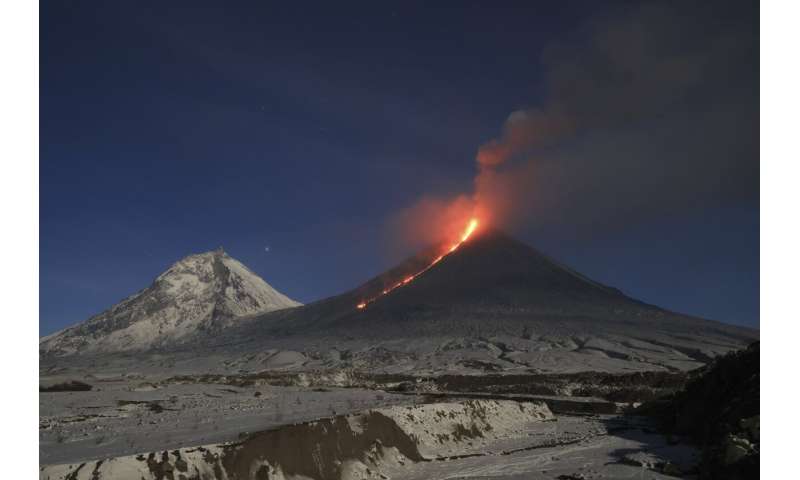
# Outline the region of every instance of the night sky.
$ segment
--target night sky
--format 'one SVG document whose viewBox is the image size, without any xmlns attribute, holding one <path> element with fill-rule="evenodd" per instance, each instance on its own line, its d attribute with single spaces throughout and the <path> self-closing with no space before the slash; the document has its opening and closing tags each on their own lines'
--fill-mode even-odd
<svg viewBox="0 0 800 480">
<path fill-rule="evenodd" d="M 673 310 L 751 327 L 759 326 L 758 2 L 670 2 L 659 4 L 580 2 L 457 2 L 406 3 L 273 2 L 73 2 L 45 2 L 40 6 L 40 335 L 88 318 L 144 287 L 180 257 L 222 246 L 280 291 L 304 303 L 346 291 L 396 263 L 422 245 L 399 239 L 397 220 L 425 199 L 448 200 L 473 191 L 478 150 L 513 144 L 497 187 L 514 200 L 499 226 L 581 272 L 637 298 Z"/>
</svg>

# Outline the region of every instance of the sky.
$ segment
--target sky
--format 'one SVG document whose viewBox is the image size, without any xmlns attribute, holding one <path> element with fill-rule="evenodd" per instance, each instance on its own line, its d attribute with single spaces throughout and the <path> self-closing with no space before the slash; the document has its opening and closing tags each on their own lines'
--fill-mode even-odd
<svg viewBox="0 0 800 480">
<path fill-rule="evenodd" d="M 332 2 L 48 2 L 40 7 L 40 334 L 45 335 L 88 318 L 141 289 L 180 257 L 222 247 L 288 296 L 305 303 L 350 290 L 414 252 L 427 239 L 408 240 L 409 220 L 419 222 L 420 206 L 482 196 L 490 199 L 501 228 L 583 273 L 641 300 L 680 312 L 757 328 L 759 324 L 758 2 L 503 2 L 371 2 L 343 4 Z"/>
</svg>

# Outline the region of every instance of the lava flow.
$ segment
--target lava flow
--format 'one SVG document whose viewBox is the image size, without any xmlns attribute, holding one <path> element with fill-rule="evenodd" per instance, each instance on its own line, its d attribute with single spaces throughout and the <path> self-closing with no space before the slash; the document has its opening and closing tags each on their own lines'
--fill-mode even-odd
<svg viewBox="0 0 800 480">
<path fill-rule="evenodd" d="M 458 249 L 474 232 L 478 225 L 478 220 L 472 217 L 461 236 L 459 241 L 455 243 L 444 253 L 435 258 L 431 263 L 421 270 L 411 275 L 406 277 L 401 281 L 383 290 L 379 295 L 365 300 L 357 305 L 357 309 L 363 309 L 378 298 L 391 292 L 400 287 L 409 283 L 422 274 L 427 271 L 442 260 L 446 256 Z"/>
</svg>

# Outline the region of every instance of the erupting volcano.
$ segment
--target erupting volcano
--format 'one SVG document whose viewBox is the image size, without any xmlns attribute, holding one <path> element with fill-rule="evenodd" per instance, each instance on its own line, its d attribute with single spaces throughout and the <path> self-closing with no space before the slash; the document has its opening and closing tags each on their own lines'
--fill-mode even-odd
<svg viewBox="0 0 800 480">
<path fill-rule="evenodd" d="M 463 372 L 485 367 L 495 371 L 535 369 L 539 372 L 571 372 L 594 371 L 628 372 L 647 369 L 684 370 L 696 368 L 718 355 L 757 339 L 757 332 L 664 310 L 635 299 L 614 288 L 592 280 L 491 226 L 485 215 L 474 216 L 449 241 L 423 250 L 349 291 L 299 307 L 266 313 L 238 328 L 210 338 L 208 348 L 247 345 L 263 350 L 267 343 L 275 348 L 313 350 L 320 364 L 372 369 L 385 367 L 388 371 Z M 332 358 L 318 353 L 336 348 Z"/>
<path fill-rule="evenodd" d="M 475 218 L 471 218 L 460 237 L 460 239 L 447 248 L 444 252 L 439 255 L 430 263 L 422 269 L 412 274 L 407 276 L 402 280 L 387 288 L 381 291 L 379 295 L 372 297 L 361 302 L 355 306 L 359 309 L 363 309 L 370 303 L 371 303 L 381 296 L 386 295 L 398 288 L 409 283 L 430 269 L 442 260 L 446 256 L 456 251 L 463 243 L 467 241 L 477 228 L 480 222 Z"/>
</svg>

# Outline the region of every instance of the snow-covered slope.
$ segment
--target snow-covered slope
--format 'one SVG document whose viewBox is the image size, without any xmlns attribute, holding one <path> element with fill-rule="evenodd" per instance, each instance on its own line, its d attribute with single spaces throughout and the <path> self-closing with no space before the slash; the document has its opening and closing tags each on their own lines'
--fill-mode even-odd
<svg viewBox="0 0 800 480">
<path fill-rule="evenodd" d="M 228 327 L 246 320 L 248 316 L 301 305 L 277 291 L 241 263 L 229 256 L 221 248 L 213 251 L 185 257 L 155 279 L 151 286 L 131 296 L 104 312 L 74 326 L 40 339 L 40 352 L 47 354 L 67 354 L 87 352 L 106 352 L 138 350 L 156 347 L 164 347 L 181 342 L 195 335 L 214 334 Z"/>
</svg>

